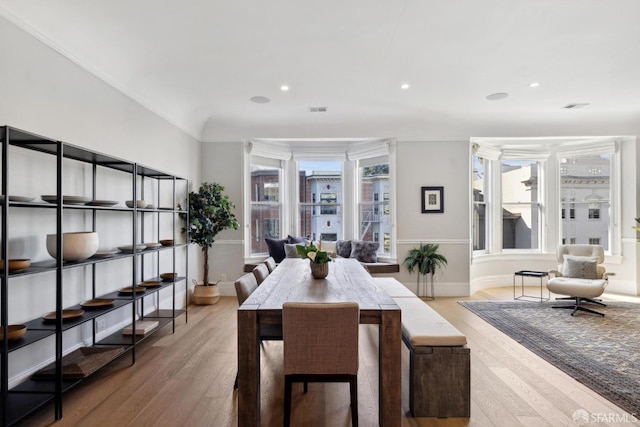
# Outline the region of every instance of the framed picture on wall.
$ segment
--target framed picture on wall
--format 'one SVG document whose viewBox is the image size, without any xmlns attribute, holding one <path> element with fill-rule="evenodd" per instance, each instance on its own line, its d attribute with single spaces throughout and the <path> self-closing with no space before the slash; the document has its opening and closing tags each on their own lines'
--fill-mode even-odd
<svg viewBox="0 0 640 427">
<path fill-rule="evenodd" d="M 441 186 L 439 187 L 421 187 L 422 213 L 444 213 L 444 208 L 443 187 Z"/>
</svg>

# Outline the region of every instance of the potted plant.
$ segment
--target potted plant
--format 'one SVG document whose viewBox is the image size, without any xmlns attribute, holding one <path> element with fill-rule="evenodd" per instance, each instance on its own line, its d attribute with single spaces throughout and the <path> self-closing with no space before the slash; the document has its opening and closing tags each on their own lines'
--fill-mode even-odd
<svg viewBox="0 0 640 427">
<path fill-rule="evenodd" d="M 219 298 L 218 282 L 209 283 L 209 250 L 213 245 L 215 236 L 222 231 L 229 228 L 238 229 L 238 223 L 233 212 L 235 205 L 229 199 L 228 195 L 223 194 L 224 188 L 221 184 L 202 182 L 198 192 L 189 192 L 189 224 L 186 230 L 190 237 L 190 241 L 197 244 L 201 247 L 203 255 L 203 278 L 202 283 L 196 283 L 194 290 L 194 303 L 199 304 L 215 304 Z"/>
<path fill-rule="evenodd" d="M 419 294 L 420 286 L 420 277 L 422 276 L 425 283 L 425 297 L 431 299 L 435 299 L 434 290 L 434 274 L 437 268 L 442 269 L 448 264 L 447 258 L 438 252 L 439 244 L 424 244 L 420 243 L 419 247 L 411 249 L 402 264 L 406 265 L 410 275 L 416 267 L 417 269 L 417 291 Z M 426 295 L 426 279 L 428 274 L 430 276 L 431 284 L 431 296 Z"/>
<path fill-rule="evenodd" d="M 298 245 L 296 246 L 298 254 L 301 258 L 310 260 L 311 273 L 315 279 L 324 279 L 328 274 L 328 263 L 332 260 L 326 251 L 322 251 L 322 241 L 320 241 L 317 248 L 312 242 L 308 245 Z"/>
</svg>

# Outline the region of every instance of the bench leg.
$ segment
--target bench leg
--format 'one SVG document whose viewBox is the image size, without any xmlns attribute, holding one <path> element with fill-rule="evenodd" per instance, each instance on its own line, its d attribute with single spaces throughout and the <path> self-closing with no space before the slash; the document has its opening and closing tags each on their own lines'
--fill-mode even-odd
<svg viewBox="0 0 640 427">
<path fill-rule="evenodd" d="M 464 345 L 459 347 L 418 347 L 410 349 L 410 409 L 414 417 L 470 417 L 470 349 Z"/>
</svg>

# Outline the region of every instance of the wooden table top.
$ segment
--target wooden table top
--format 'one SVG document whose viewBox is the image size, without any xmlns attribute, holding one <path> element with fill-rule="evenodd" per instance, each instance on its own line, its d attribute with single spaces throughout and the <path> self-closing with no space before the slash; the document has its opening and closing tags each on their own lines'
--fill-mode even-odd
<svg viewBox="0 0 640 427">
<path fill-rule="evenodd" d="M 281 311 L 284 302 L 358 302 L 361 311 L 369 311 L 373 312 L 388 309 L 399 309 L 387 293 L 375 286 L 370 275 L 356 259 L 339 258 L 330 263 L 328 276 L 324 279 L 314 279 L 311 274 L 309 260 L 297 258 L 286 258 L 249 297 L 243 304 L 242 309 L 252 309 L 260 311 Z"/>
</svg>

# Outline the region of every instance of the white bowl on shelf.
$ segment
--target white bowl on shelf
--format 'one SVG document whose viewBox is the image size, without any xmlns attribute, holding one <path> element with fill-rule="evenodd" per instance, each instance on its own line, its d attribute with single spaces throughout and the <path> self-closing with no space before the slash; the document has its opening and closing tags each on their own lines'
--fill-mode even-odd
<svg viewBox="0 0 640 427">
<path fill-rule="evenodd" d="M 67 233 L 63 233 L 63 261 L 82 261 L 92 256 L 97 252 L 99 244 L 98 232 L 71 232 Z M 46 242 L 47 251 L 52 257 L 57 259 L 57 234 L 48 234 Z"/>
<path fill-rule="evenodd" d="M 143 208 L 144 208 L 147 206 L 147 202 L 144 200 L 137 200 L 135 201 L 131 200 L 127 200 L 129 201 L 125 201 L 125 205 L 130 208 L 133 208 L 135 204 L 135 206 L 140 209 Z"/>
</svg>

